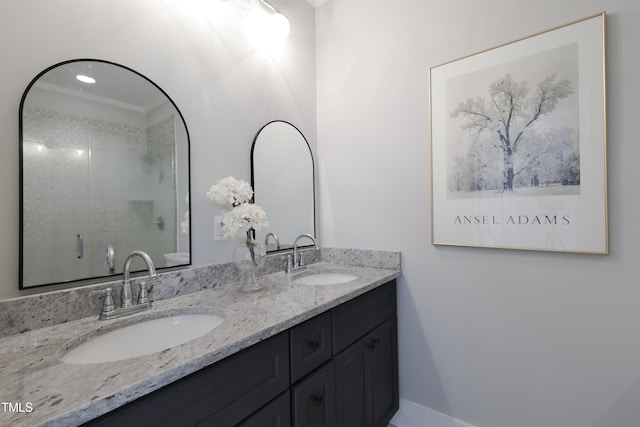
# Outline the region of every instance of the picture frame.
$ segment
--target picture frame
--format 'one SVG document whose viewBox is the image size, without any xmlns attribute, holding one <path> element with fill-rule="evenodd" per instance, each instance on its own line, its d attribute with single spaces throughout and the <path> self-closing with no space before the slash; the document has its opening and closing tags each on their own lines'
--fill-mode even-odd
<svg viewBox="0 0 640 427">
<path fill-rule="evenodd" d="M 440 245 L 597 254 L 608 254 L 605 55 L 605 11 L 598 14 L 430 68 L 429 72 L 431 148 L 431 233 L 433 245 Z"/>
</svg>

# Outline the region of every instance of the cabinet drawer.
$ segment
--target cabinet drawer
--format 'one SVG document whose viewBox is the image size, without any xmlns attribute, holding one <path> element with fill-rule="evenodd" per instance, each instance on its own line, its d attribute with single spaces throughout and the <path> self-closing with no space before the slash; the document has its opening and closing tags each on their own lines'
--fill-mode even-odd
<svg viewBox="0 0 640 427">
<path fill-rule="evenodd" d="M 393 280 L 387 284 L 370 291 L 358 297 L 335 308 L 332 312 L 332 324 L 333 354 L 335 355 L 341 351 L 381 323 L 385 320 L 395 315 L 396 311 L 396 282 Z"/>
<path fill-rule="evenodd" d="M 331 341 L 331 312 L 326 312 L 292 328 L 290 332 L 291 383 L 295 383 L 304 376 L 327 361 L 332 356 Z"/>
<path fill-rule="evenodd" d="M 260 408 L 289 387 L 289 366 L 288 333 L 277 335 L 160 389 L 88 423 L 87 425 L 112 426 L 134 425 L 138 426 L 173 426 L 214 425 L 220 427 L 235 425 Z"/>
</svg>

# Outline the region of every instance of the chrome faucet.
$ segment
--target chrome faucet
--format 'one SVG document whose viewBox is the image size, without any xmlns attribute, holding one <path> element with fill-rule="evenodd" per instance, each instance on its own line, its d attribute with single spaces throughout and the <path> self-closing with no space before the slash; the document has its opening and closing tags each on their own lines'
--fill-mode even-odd
<svg viewBox="0 0 640 427">
<path fill-rule="evenodd" d="M 157 276 L 154 265 L 149 255 L 142 251 L 133 251 L 128 256 L 125 261 L 123 272 L 123 278 L 121 294 L 121 298 L 122 308 L 124 308 L 132 306 L 132 296 L 130 276 L 130 267 L 134 257 L 138 256 L 142 258 L 146 264 L 148 271 L 149 280 L 154 280 Z M 145 281 L 140 281 L 140 289 L 137 304 L 144 304 L 149 302 Z"/>
<path fill-rule="evenodd" d="M 288 255 L 287 260 L 287 265 L 285 271 L 286 273 L 290 273 L 297 270 L 302 269 L 306 267 L 301 253 L 298 253 L 298 241 L 301 239 L 306 238 L 310 239 L 313 243 L 315 249 L 318 249 L 317 241 L 314 237 L 309 234 L 302 234 L 297 237 L 294 242 L 293 246 L 293 250 L 292 254 Z"/>
<path fill-rule="evenodd" d="M 269 238 L 272 237 L 275 241 L 276 245 L 276 249 L 280 249 L 280 243 L 278 238 L 277 235 L 271 232 L 265 236 L 264 244 L 265 248 L 267 248 L 268 250 L 269 244 Z"/>
<path fill-rule="evenodd" d="M 123 276 L 121 292 L 121 306 L 117 309 L 113 300 L 111 287 L 103 290 L 89 292 L 89 296 L 101 293 L 105 295 L 102 309 L 99 320 L 107 320 L 116 318 L 146 310 L 151 308 L 151 302 L 148 294 L 147 283 L 156 280 L 157 276 L 154 265 L 149 255 L 141 251 L 133 251 L 128 256 L 125 261 L 123 272 Z M 146 264 L 148 272 L 148 280 L 140 280 L 140 289 L 136 304 L 133 304 L 133 299 L 131 287 L 130 272 L 131 264 L 135 256 L 141 257 Z"/>
</svg>

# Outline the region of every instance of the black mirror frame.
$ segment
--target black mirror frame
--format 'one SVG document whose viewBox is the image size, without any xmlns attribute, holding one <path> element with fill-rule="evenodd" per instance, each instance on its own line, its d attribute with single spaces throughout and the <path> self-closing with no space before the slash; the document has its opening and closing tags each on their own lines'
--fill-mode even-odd
<svg viewBox="0 0 640 427">
<path fill-rule="evenodd" d="M 277 123 L 283 123 L 291 126 L 301 135 L 307 146 L 311 159 L 312 172 L 313 208 L 313 237 L 317 239 L 317 228 L 316 205 L 316 194 L 315 171 L 315 160 L 310 146 L 305 136 L 296 126 L 289 122 L 284 120 L 272 120 L 261 127 L 256 133 L 252 142 L 250 154 L 251 183 L 251 187 L 255 190 L 255 180 L 254 157 L 254 151 L 256 143 L 261 131 L 270 124 Z M 292 248 L 282 248 L 284 249 L 279 249 L 268 251 L 268 253 L 274 253 L 288 251 Z M 299 247 L 310 247 L 314 245 L 310 244 L 308 245 L 302 245 Z M 255 192 L 254 197 L 255 199 Z"/>
</svg>

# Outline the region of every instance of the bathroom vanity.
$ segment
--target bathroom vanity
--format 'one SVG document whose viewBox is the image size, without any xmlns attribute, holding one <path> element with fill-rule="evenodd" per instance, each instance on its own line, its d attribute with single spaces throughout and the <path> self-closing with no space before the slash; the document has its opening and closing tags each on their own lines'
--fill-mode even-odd
<svg viewBox="0 0 640 427">
<path fill-rule="evenodd" d="M 204 284 L 206 275 L 187 269 L 155 285 L 154 291 L 163 286 L 185 289 L 184 279 L 202 280 L 199 291 L 154 302 L 151 310 L 113 321 L 98 321 L 96 315 L 0 338 L 0 393 L 5 401 L 31 403 L 33 410 L 28 413 L 0 413 L 0 424 L 38 426 L 69 425 L 157 425 L 326 426 L 386 426 L 398 407 L 395 279 L 401 275 L 398 252 L 396 263 L 386 268 L 342 264 L 339 271 L 357 276 L 356 280 L 332 285 L 296 284 L 295 275 L 280 271 L 259 277 L 263 290 L 246 295 L 237 291 L 238 283 Z M 90 338 L 126 324 L 165 315 L 212 312 L 224 319 L 219 326 L 198 338 L 159 352 L 115 362 L 84 364 L 63 363 L 59 360 L 69 349 Z M 307 272 L 321 272 L 336 266 L 335 259 L 308 265 Z M 341 251 L 336 258 L 348 258 L 348 253 Z"/>
<path fill-rule="evenodd" d="M 255 426 L 386 426 L 398 407 L 397 355 L 395 281 L 392 281 L 265 340 L 90 422 L 85 426 L 174 426 L 178 425 Z"/>
</svg>

